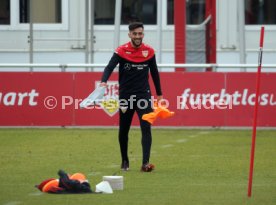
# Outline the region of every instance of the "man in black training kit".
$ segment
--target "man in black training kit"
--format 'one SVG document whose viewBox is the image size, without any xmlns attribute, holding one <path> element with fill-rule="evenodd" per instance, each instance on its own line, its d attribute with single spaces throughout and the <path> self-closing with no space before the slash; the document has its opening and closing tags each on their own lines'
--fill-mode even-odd
<svg viewBox="0 0 276 205">
<path fill-rule="evenodd" d="M 119 140 L 122 160 L 121 169 L 125 171 L 129 170 L 128 145 L 128 135 L 134 113 L 136 111 L 139 117 L 142 134 L 142 142 L 143 157 L 141 171 L 146 172 L 150 172 L 154 169 L 154 165 L 149 163 L 150 153 L 152 140 L 151 129 L 151 125 L 146 121 L 142 120 L 142 116 L 147 113 L 152 112 L 151 101 L 150 103 L 151 95 L 150 88 L 148 80 L 150 71 L 155 87 L 157 95 L 157 101 L 163 99 L 162 94 L 159 75 L 156 62 L 154 50 L 149 46 L 143 43 L 144 31 L 143 23 L 139 22 L 134 22 L 129 25 L 129 31 L 128 35 L 131 41 L 118 47 L 114 53 L 107 66 L 105 67 L 101 81 L 101 86 L 106 86 L 106 83 L 117 64 L 119 64 L 119 99 L 120 103 L 119 120 Z"/>
</svg>

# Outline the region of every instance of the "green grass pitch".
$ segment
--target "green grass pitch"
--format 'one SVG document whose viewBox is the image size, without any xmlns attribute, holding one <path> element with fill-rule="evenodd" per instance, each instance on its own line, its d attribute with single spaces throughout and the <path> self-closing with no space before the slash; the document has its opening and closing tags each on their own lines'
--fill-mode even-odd
<svg viewBox="0 0 276 205">
<path fill-rule="evenodd" d="M 142 156 L 140 130 L 132 128 L 129 137 L 130 172 L 120 172 L 120 157 L 117 133 L 117 129 L 52 129 L 0 129 L 0 205 L 30 205 L 35 204 L 46 205 L 107 204 L 132 205 L 139 204 L 161 205 L 165 204 L 172 205 L 239 205 L 243 204 L 254 205 L 276 205 L 276 130 L 261 130 L 257 132 L 252 198 L 247 198 L 247 191 L 251 142 L 251 130 L 233 130 L 153 129 L 153 138 L 151 162 L 156 165 L 156 170 L 151 173 L 141 173 L 140 169 Z M 69 173 L 82 172 L 87 176 L 93 189 L 97 183 L 101 182 L 102 176 L 115 174 L 124 176 L 124 190 L 118 190 L 111 194 L 90 194 L 58 195 L 41 193 L 34 186 L 43 180 L 52 177 L 57 177 L 58 169 L 63 169 Z"/>
</svg>

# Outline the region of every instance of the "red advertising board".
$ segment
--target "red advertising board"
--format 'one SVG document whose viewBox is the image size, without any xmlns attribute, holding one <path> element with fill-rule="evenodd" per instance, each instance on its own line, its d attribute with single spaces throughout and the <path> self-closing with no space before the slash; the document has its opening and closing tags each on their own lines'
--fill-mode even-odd
<svg viewBox="0 0 276 205">
<path fill-rule="evenodd" d="M 11 126 L 46 125 L 71 125 L 72 121 L 73 109 L 62 110 L 58 105 L 55 110 L 50 108 L 56 103 L 56 99 L 60 99 L 62 95 L 72 95 L 74 89 L 73 76 L 71 73 L 37 73 L 34 72 L 30 73 L 0 73 L 0 126 Z M 49 109 L 47 109 L 47 104 L 44 104 L 44 100 L 48 102 Z"/>
<path fill-rule="evenodd" d="M 102 73 L 90 72 L 69 73 L 47 72 L 48 73 L 34 72 L 30 73 L 24 72 L 2 72 L 0 75 L 0 126 L 114 126 L 118 125 L 118 76 L 116 72 L 112 74 L 108 84 L 103 103 L 100 105 L 86 109 L 79 109 L 79 103 L 93 91 L 101 78 Z M 168 119 L 159 119 L 153 124 L 157 126 L 212 126 L 216 127 L 227 126 L 252 126 L 255 95 L 256 75 L 253 73 L 215 73 L 211 72 L 201 73 L 178 72 L 176 73 L 161 73 L 161 79 L 163 94 L 169 109 L 175 112 L 174 116 Z M 276 73 L 263 73 L 261 77 L 261 85 L 260 102 L 258 118 L 258 126 L 267 127 L 276 127 L 276 86 L 273 85 L 276 81 Z M 133 121 L 133 125 L 139 125 L 138 120 L 136 116 Z M 154 87 L 152 87 L 152 94 L 155 95 Z"/>
</svg>

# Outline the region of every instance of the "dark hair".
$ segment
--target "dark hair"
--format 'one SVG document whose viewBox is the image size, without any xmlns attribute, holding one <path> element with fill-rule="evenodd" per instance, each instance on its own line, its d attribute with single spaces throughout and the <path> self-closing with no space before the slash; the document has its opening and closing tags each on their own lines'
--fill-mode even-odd
<svg viewBox="0 0 276 205">
<path fill-rule="evenodd" d="M 141 28 L 139 27 L 144 28 L 143 23 L 141 22 L 133 22 L 129 24 L 129 31 L 131 31 L 137 28 Z"/>
</svg>

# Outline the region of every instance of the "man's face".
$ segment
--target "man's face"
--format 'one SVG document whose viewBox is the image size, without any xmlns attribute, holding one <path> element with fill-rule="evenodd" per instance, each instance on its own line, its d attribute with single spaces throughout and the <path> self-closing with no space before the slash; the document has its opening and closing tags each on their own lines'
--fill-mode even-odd
<svg viewBox="0 0 276 205">
<path fill-rule="evenodd" d="M 138 28 L 137 28 L 131 31 L 129 31 L 129 35 L 128 33 L 130 40 L 131 38 L 131 42 L 134 47 L 139 47 L 142 43 L 142 42 L 144 35 L 144 29 L 140 27 Z"/>
</svg>

